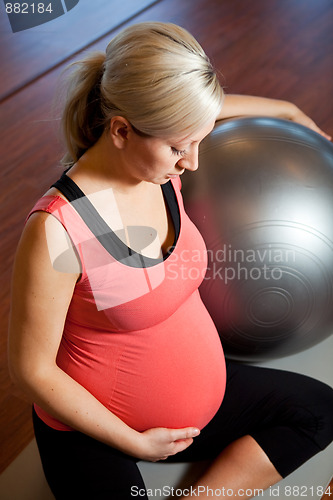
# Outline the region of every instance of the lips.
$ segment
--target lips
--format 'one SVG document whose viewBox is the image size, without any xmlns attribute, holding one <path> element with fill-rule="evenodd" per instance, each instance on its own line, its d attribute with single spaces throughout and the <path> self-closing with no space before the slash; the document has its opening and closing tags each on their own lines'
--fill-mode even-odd
<svg viewBox="0 0 333 500">
<path fill-rule="evenodd" d="M 168 174 L 167 177 L 170 178 L 175 178 L 181 175 L 185 172 L 185 169 L 184 169 L 178 173 L 172 174 Z"/>
</svg>

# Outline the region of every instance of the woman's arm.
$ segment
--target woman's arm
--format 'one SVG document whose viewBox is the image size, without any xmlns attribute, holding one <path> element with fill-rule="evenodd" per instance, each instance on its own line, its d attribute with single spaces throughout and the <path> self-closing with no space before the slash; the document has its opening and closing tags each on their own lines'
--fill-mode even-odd
<svg viewBox="0 0 333 500">
<path fill-rule="evenodd" d="M 291 120 L 306 126 L 330 140 L 332 138 L 324 132 L 306 115 L 294 104 L 285 100 L 272 99 L 261 97 L 231 94 L 226 96 L 222 107 L 221 112 L 217 119 L 219 120 L 232 117 L 249 115 L 270 116 Z"/>
<path fill-rule="evenodd" d="M 12 298 L 9 339 L 9 360 L 12 377 L 30 399 L 59 420 L 72 427 L 126 453 L 143 459 L 155 461 L 176 453 L 190 445 L 193 436 L 199 434 L 192 428 L 175 430 L 163 429 L 154 429 L 140 433 L 129 427 L 100 403 L 95 397 L 58 367 L 56 363 L 56 358 L 68 309 L 79 273 L 68 269 L 64 272 L 56 269 L 52 264 L 50 256 L 53 243 L 59 248 L 59 240 L 65 239 L 64 230 L 58 221 L 53 226 L 46 237 L 46 220 L 53 216 L 40 212 L 31 216 L 27 223 L 18 248 L 13 275 Z"/>
</svg>

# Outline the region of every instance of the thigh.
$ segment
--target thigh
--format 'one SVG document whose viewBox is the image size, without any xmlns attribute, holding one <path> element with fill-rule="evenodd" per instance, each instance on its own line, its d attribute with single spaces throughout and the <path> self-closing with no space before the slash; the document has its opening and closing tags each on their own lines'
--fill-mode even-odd
<svg viewBox="0 0 333 500">
<path fill-rule="evenodd" d="M 75 498 L 101 500 L 114 498 L 118 500 L 129 500 L 133 498 L 133 493 L 140 493 L 140 498 L 147 500 L 145 486 L 135 459 L 122 453 L 79 432 L 73 431 L 57 431 L 47 426 L 34 414 L 33 418 L 36 438 L 45 475 L 56 500 L 71 500 Z"/>
</svg>

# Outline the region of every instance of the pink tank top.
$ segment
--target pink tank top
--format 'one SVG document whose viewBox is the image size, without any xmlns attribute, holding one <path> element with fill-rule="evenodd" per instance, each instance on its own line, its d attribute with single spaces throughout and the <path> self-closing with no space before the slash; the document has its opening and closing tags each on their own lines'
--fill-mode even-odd
<svg viewBox="0 0 333 500">
<path fill-rule="evenodd" d="M 200 297 L 198 288 L 204 277 L 207 264 L 205 244 L 199 232 L 184 211 L 179 180 L 171 180 L 180 212 L 180 232 L 172 253 L 166 259 L 157 261 L 154 265 L 134 267 L 123 260 L 118 260 L 109 253 L 84 222 L 75 209 L 75 203 L 71 203 L 58 196 L 45 196 L 38 201 L 31 212 L 46 211 L 58 219 L 66 229 L 81 259 L 82 275 L 75 288 L 69 308 L 57 357 L 58 366 L 89 391 L 106 407 L 132 428 L 141 431 L 155 427 L 180 428 L 190 426 L 202 428 L 210 421 L 220 406 L 224 395 L 226 378 L 224 355 L 217 330 Z M 36 412 L 45 423 L 58 430 L 73 430 L 36 406 Z"/>
</svg>

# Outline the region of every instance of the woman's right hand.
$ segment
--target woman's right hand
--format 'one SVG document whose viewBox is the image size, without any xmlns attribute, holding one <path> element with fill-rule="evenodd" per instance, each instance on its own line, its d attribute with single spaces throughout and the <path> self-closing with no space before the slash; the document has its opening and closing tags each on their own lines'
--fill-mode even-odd
<svg viewBox="0 0 333 500">
<path fill-rule="evenodd" d="M 166 459 L 170 456 L 174 455 L 184 450 L 193 443 L 193 437 L 200 435 L 200 430 L 194 427 L 188 427 L 180 429 L 158 428 L 152 428 L 140 433 L 141 434 L 140 443 L 140 448 L 138 452 L 138 458 L 148 461 L 155 462 Z"/>
</svg>

